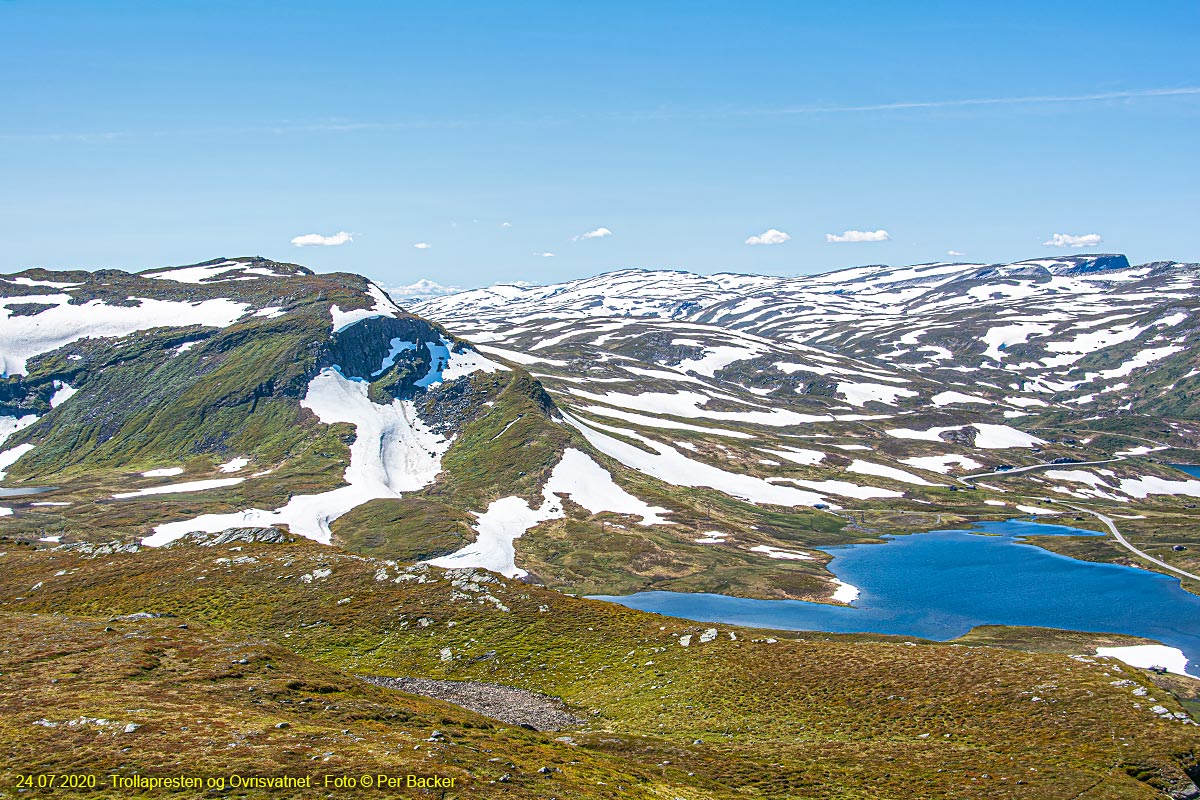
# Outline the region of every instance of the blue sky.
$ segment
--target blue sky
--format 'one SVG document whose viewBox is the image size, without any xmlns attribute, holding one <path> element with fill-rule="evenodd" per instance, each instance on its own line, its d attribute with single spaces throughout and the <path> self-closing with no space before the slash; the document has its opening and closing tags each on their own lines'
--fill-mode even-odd
<svg viewBox="0 0 1200 800">
<path fill-rule="evenodd" d="M 910 263 L 953 258 L 991 262 L 1070 252 L 1125 252 L 1134 260 L 1200 260 L 1196 231 L 1200 197 L 1200 3 L 1114 3 L 488 2 L 75 2 L 0 0 L 0 268 L 140 268 L 251 254 L 373 276 L 391 287 L 424 278 L 463 287 L 505 280 L 555 281 L 625 267 L 802 274 L 867 263 Z M 294 236 L 351 234 L 340 246 L 295 247 Z M 1055 233 L 1103 239 L 1091 248 L 1044 246 Z M 829 242 L 846 231 L 887 232 L 886 241 Z M 788 235 L 780 244 L 744 244 L 771 229 Z"/>
</svg>

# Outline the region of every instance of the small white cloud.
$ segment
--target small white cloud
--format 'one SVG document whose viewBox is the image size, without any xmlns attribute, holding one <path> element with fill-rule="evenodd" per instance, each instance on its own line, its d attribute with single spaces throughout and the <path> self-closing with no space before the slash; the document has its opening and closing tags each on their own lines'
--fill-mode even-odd
<svg viewBox="0 0 1200 800">
<path fill-rule="evenodd" d="M 342 231 L 330 236 L 324 236 L 316 233 L 297 236 L 291 239 L 291 244 L 297 247 L 322 246 L 338 246 L 352 241 L 353 237 L 350 233 Z"/>
<path fill-rule="evenodd" d="M 745 245 L 775 245 L 784 243 L 790 240 L 790 235 L 784 232 L 771 228 L 759 235 L 751 236 L 745 240 Z"/>
<path fill-rule="evenodd" d="M 600 227 L 571 238 L 573 241 L 602 238 L 612 235 L 612 231 L 605 227 Z"/>
<path fill-rule="evenodd" d="M 431 244 L 424 242 L 418 242 L 412 246 L 417 249 L 422 249 L 422 250 L 431 248 Z"/>
<path fill-rule="evenodd" d="M 890 234 L 885 230 L 882 229 L 874 231 L 869 231 L 847 230 L 840 234 L 825 234 L 827 243 L 848 243 L 885 241 L 890 239 Z"/>
<path fill-rule="evenodd" d="M 1101 236 L 1095 233 L 1080 235 L 1074 235 L 1058 233 L 1054 233 L 1051 238 L 1043 243 L 1045 246 L 1058 247 L 1069 247 L 1078 248 L 1095 246 L 1103 241 Z"/>
<path fill-rule="evenodd" d="M 555 257 L 555 254 L 551 252 L 534 252 L 533 254 L 534 256 L 546 258 Z"/>
<path fill-rule="evenodd" d="M 963 252 L 955 250 L 948 250 L 946 255 L 957 257 L 964 256 L 967 255 Z"/>
<path fill-rule="evenodd" d="M 511 228 L 513 223 L 509 222 L 503 222 L 501 223 L 500 223 L 499 227 L 504 228 Z"/>
</svg>

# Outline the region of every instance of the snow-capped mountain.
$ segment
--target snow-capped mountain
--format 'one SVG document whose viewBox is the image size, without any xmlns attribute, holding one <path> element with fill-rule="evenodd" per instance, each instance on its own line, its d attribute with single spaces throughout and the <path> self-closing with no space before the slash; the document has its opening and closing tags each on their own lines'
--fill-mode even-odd
<svg viewBox="0 0 1200 800">
<path fill-rule="evenodd" d="M 0 278 L 0 468 L 17 494 L 4 499 L 0 534 L 69 545 L 86 540 L 165 546 L 193 531 L 276 528 L 384 558 L 482 568 L 587 593 L 669 588 L 851 602 L 856 591 L 831 579 L 821 547 L 959 520 L 1033 513 L 1071 513 L 1063 502 L 1085 502 L 1173 518 L 1200 496 L 1200 484 L 1163 463 L 1200 461 L 1196 302 L 1200 265 L 1165 263 L 1130 266 L 1122 255 L 992 264 L 874 266 L 797 278 L 629 270 L 551 286 L 502 285 L 424 300 L 405 311 L 375 282 L 256 258 L 227 259 L 139 273 L 30 271 Z M 1191 551 L 1163 556 L 1189 566 Z"/>
<path fill-rule="evenodd" d="M 873 266 L 797 278 L 629 270 L 551 286 L 531 287 L 500 285 L 418 303 L 413 309 L 478 342 L 530 354 L 556 351 L 586 353 L 669 331 L 680 332 L 674 351 L 654 360 L 660 366 L 712 378 L 740 369 L 747 384 L 775 399 L 822 389 L 858 408 L 869 402 L 887 405 L 1006 403 L 1014 410 L 1036 407 L 1134 409 L 1171 403 L 1188 394 L 1194 374 L 1175 368 L 1189 361 L 1189 344 L 1195 336 L 1200 265 L 1163 262 L 1131 267 L 1123 255 L 1102 255 L 1033 260 L 1004 265 L 930 264 L 901 268 Z M 1182 380 L 1144 386 L 1139 380 L 1153 373 Z M 880 382 L 898 389 L 872 388 Z"/>
</svg>

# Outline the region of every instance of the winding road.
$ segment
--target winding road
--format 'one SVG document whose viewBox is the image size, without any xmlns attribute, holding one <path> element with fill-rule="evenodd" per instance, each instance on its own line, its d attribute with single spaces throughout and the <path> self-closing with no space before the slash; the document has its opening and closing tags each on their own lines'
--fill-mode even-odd
<svg viewBox="0 0 1200 800">
<path fill-rule="evenodd" d="M 1101 521 L 1108 529 L 1118 543 L 1138 557 L 1171 572 L 1200 582 L 1200 576 L 1183 570 L 1151 556 L 1132 545 L 1121 533 L 1112 518 L 1099 512 L 1060 501 L 1055 501 L 1075 511 L 1092 515 Z M 1126 459 L 1123 455 L 1115 458 L 1099 461 L 1036 464 L 999 472 L 980 473 L 958 477 L 959 482 L 971 486 L 973 481 L 982 478 L 997 478 L 1033 470 L 1054 467 L 1065 468 L 1110 463 Z"/>
<path fill-rule="evenodd" d="M 1151 556 L 1133 546 L 1120 532 L 1111 517 L 1086 508 L 1063 503 L 1067 507 L 1079 512 L 1090 514 L 1100 520 L 1109 530 L 1117 541 L 1124 547 L 1139 557 L 1158 566 L 1170 571 L 1200 582 L 1200 576 L 1194 574 L 1178 568 Z"/>
<path fill-rule="evenodd" d="M 1003 477 L 1039 469 L 1052 468 L 1068 468 L 1072 467 L 1105 464 L 1125 460 L 1125 456 L 1119 456 L 1111 459 L 1096 461 L 1078 461 L 1054 463 L 1041 463 L 999 471 L 993 471 L 956 477 L 959 482 L 969 486 L 971 481 L 983 478 L 990 478 Z"/>
</svg>

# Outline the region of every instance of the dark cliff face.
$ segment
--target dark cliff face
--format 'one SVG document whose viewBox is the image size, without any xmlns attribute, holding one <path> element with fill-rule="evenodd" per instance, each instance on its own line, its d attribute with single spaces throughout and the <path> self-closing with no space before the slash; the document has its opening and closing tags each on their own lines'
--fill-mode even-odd
<svg viewBox="0 0 1200 800">
<path fill-rule="evenodd" d="M 397 398 L 410 398 L 415 390 L 415 383 L 429 372 L 433 359 L 429 345 L 440 346 L 444 340 L 453 342 L 450 336 L 436 326 L 414 315 L 400 318 L 384 317 L 368 318 L 356 323 L 334 335 L 320 363 L 320 367 L 336 366 L 346 377 L 361 379 L 369 382 L 384 381 L 389 387 L 388 393 Z"/>
</svg>

